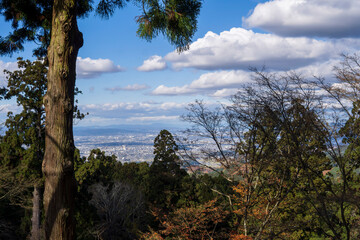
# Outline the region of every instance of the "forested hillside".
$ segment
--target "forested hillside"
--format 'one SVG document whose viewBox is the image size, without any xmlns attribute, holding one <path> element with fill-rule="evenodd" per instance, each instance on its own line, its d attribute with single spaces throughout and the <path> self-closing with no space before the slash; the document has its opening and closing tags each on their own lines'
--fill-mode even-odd
<svg viewBox="0 0 360 240">
<path fill-rule="evenodd" d="M 178 0 L 0 0 L 0 239 L 61 240 L 175 239 L 194 240 L 283 240 L 352 240 L 360 238 L 360 0 L 228 0 L 224 1 Z M 156 127 L 156 131 L 141 139 L 132 135 L 114 136 L 118 125 L 124 126 L 123 132 L 131 132 L 130 126 L 136 126 L 137 137 L 145 135 L 144 128 Z M 87 149 L 76 142 L 74 127 L 77 123 L 85 133 L 80 140 L 92 146 Z M 96 138 L 92 133 L 106 128 L 106 133 Z"/>
<path fill-rule="evenodd" d="M 185 138 L 176 138 L 167 130 L 162 130 L 154 140 L 154 159 L 152 163 L 122 163 L 99 149 L 92 150 L 89 156 L 80 156 L 79 151 L 75 151 L 74 164 L 77 191 L 75 213 L 76 239 L 356 239 L 360 237 L 359 190 L 360 138 L 359 59 L 357 55 L 347 55 L 334 71 L 338 82 L 337 88 L 328 86 L 323 78 L 306 79 L 293 72 L 282 75 L 271 74 L 254 69 L 255 86 L 245 87 L 231 98 L 231 103 L 214 108 L 199 100 L 189 106 L 183 120 L 191 123 L 192 127 L 184 132 Z M 4 127 L 5 133 L 1 138 L 0 219 L 0 239 L 43 239 L 44 212 L 41 198 L 44 188 L 41 167 L 44 150 L 44 111 L 42 99 L 46 91 L 45 87 L 47 70 L 42 62 L 23 61 L 19 59 L 20 70 L 7 72 L 8 86 L 2 90 L 2 98 L 15 98 L 23 110 L 18 114 L 9 113 Z M 213 144 L 202 146 L 198 144 L 205 139 Z M 83 114 L 75 110 L 74 117 L 83 118 Z"/>
</svg>

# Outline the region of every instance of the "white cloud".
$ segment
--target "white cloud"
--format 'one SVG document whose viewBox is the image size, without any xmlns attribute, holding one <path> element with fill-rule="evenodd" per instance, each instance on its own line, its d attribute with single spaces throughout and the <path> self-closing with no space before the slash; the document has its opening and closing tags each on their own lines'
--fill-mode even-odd
<svg viewBox="0 0 360 240">
<path fill-rule="evenodd" d="M 340 59 L 335 59 L 335 58 L 324 62 L 318 63 L 304 67 L 299 68 L 294 70 L 303 76 L 310 77 L 316 76 L 317 77 L 324 77 L 328 79 L 330 79 L 334 78 L 334 67 L 339 65 L 340 61 Z"/>
<path fill-rule="evenodd" d="M 155 55 L 153 57 L 152 55 L 149 59 L 145 60 L 141 66 L 137 68 L 138 71 L 142 71 L 146 72 L 153 71 L 163 70 L 167 68 L 167 65 L 165 61 L 161 56 Z"/>
<path fill-rule="evenodd" d="M 79 78 L 94 78 L 106 73 L 112 73 L 124 71 L 124 70 L 121 66 L 117 65 L 114 64 L 112 60 L 107 59 L 103 59 L 99 58 L 99 59 L 84 58 L 78 57 L 77 60 L 77 68 L 76 70 L 78 79 Z"/>
<path fill-rule="evenodd" d="M 231 96 L 236 94 L 239 90 L 238 88 L 223 88 L 225 89 L 218 90 L 214 92 L 211 96 L 218 98 L 222 98 Z"/>
<path fill-rule="evenodd" d="M 230 71 L 220 71 L 203 74 L 196 80 L 192 82 L 189 86 L 192 88 L 199 89 L 216 89 L 220 87 L 241 87 L 243 84 L 248 83 L 251 81 L 251 73 L 240 70 L 234 70 Z"/>
<path fill-rule="evenodd" d="M 80 125 L 95 125 L 114 124 L 118 124 L 125 121 L 136 122 L 146 121 L 161 122 L 171 123 L 172 120 L 177 121 L 179 116 L 185 113 L 185 109 L 188 105 L 188 103 L 166 102 L 126 102 L 114 103 L 98 104 L 80 105 L 80 110 L 84 112 L 89 112 L 89 116 L 86 116 L 84 120 L 80 121 Z"/>
<path fill-rule="evenodd" d="M 180 87 L 168 87 L 164 85 L 159 85 L 153 92 L 152 90 L 152 95 L 169 95 L 167 96 L 176 95 L 186 95 L 193 94 L 197 93 L 196 89 L 193 89 L 189 88 L 189 85 L 187 85 Z"/>
<path fill-rule="evenodd" d="M 257 27 L 284 36 L 306 36 L 329 37 L 339 38 L 346 37 L 360 37 L 360 0 L 274 0 L 263 3 L 259 3 L 255 8 L 250 16 L 243 19 L 244 25 L 248 27 Z"/>
<path fill-rule="evenodd" d="M 183 109 L 189 104 L 183 103 L 170 102 L 167 102 L 159 104 L 159 109 L 161 110 L 163 110 L 167 111 L 165 110 L 179 109 Z"/>
<path fill-rule="evenodd" d="M 251 82 L 251 73 L 246 71 L 238 70 L 233 70 L 229 71 L 220 71 L 203 74 L 197 79 L 190 84 L 179 87 L 167 87 L 163 85 L 158 86 L 152 93 L 154 95 L 177 95 L 196 94 L 204 92 L 207 93 L 210 91 L 218 90 L 224 88 L 239 88 L 246 84 Z"/>
<path fill-rule="evenodd" d="M 123 102 L 119 103 L 113 103 L 97 104 L 93 104 L 81 105 L 81 109 L 88 111 L 136 111 L 140 112 L 140 113 L 145 111 L 149 112 L 154 111 L 164 111 L 176 109 L 180 109 L 184 108 L 187 104 L 183 103 L 169 102 Z"/>
<path fill-rule="evenodd" d="M 129 85 L 124 87 L 120 87 L 106 88 L 105 90 L 113 92 L 120 91 L 138 91 L 150 88 L 148 85 L 144 84 L 132 84 L 134 85 Z"/>
<path fill-rule="evenodd" d="M 183 95 L 191 95 L 202 94 L 217 98 L 230 96 L 236 93 L 238 90 L 247 85 L 252 85 L 254 72 L 239 70 L 231 70 L 229 71 L 219 71 L 202 74 L 199 78 L 186 85 L 180 86 L 174 86 L 170 87 L 163 85 L 158 86 L 152 93 L 154 95 L 166 95 L 170 96 Z M 314 77 L 323 77 L 330 82 L 335 82 L 334 66 L 339 65 L 340 59 L 331 59 L 325 62 L 317 63 L 304 67 L 293 69 L 291 69 L 304 78 L 311 79 Z M 270 71 L 277 74 L 286 74 L 282 71 Z"/>
<path fill-rule="evenodd" d="M 77 125 L 82 126 L 101 126 L 114 125 L 119 124 L 119 118 L 117 117 L 111 118 L 113 117 L 105 117 L 90 115 L 88 116 L 87 116 L 83 119 L 77 123 Z"/>
<path fill-rule="evenodd" d="M 205 36 L 192 43 L 189 50 L 180 54 L 174 51 L 165 56 L 165 60 L 169 61 L 175 69 L 180 69 L 189 67 L 193 68 L 210 70 L 219 69 L 247 69 L 250 67 L 261 67 L 265 65 L 267 68 L 281 70 L 288 70 L 315 63 L 325 61 L 344 52 L 353 52 L 356 46 L 360 46 L 360 40 L 349 40 L 345 42 L 339 40 L 329 41 L 325 41 L 302 37 L 303 38 L 285 38 L 271 34 L 255 33 L 250 30 L 246 30 L 242 28 L 233 28 L 229 31 L 224 31 L 218 35 L 212 32 L 208 32 Z"/>
<path fill-rule="evenodd" d="M 103 59 L 99 58 L 99 59 L 84 58 L 78 57 L 77 60 L 77 66 L 76 70 L 78 78 L 94 78 L 100 76 L 101 74 L 118 72 L 125 71 L 122 67 L 114 64 L 111 60 L 107 59 Z M 5 70 L 13 71 L 18 69 L 17 62 L 4 62 L 0 60 L 0 86 L 5 84 L 5 74 L 2 72 Z"/>
</svg>

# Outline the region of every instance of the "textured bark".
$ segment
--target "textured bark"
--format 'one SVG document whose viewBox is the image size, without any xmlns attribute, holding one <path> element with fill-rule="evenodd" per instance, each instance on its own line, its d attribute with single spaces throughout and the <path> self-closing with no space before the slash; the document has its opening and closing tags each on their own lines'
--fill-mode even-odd
<svg viewBox="0 0 360 240">
<path fill-rule="evenodd" d="M 82 35 L 78 30 L 76 16 L 76 0 L 55 0 L 53 7 L 51 38 L 50 45 L 48 49 L 48 59 L 49 63 L 47 95 L 43 98 L 46 112 L 46 123 L 45 154 L 42 168 L 45 179 L 44 201 L 45 217 L 45 239 L 74 239 L 74 208 L 75 182 L 73 164 L 74 149 L 73 132 L 73 122 L 74 90 L 76 74 L 76 60 L 79 48 L 82 46 Z"/>
<path fill-rule="evenodd" d="M 40 187 L 36 186 L 34 186 L 33 197 L 32 215 L 31 222 L 32 222 L 31 229 L 31 240 L 40 240 L 40 215 L 40 199 L 41 201 L 40 194 Z"/>
</svg>

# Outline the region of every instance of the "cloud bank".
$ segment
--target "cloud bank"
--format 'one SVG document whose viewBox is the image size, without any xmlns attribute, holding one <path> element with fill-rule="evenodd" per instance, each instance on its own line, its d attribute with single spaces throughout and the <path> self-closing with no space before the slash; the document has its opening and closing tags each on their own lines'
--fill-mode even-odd
<svg viewBox="0 0 360 240">
<path fill-rule="evenodd" d="M 256 27 L 283 36 L 299 36 L 322 37 L 338 38 L 349 37 L 360 37 L 360 0 L 274 0 L 263 3 L 257 5 L 250 16 L 243 19 L 244 26 L 251 28 Z"/>
<path fill-rule="evenodd" d="M 89 116 L 80 122 L 81 125 L 89 125 L 100 124 L 98 125 L 115 124 L 124 121 L 130 122 L 147 121 L 152 122 L 161 121 L 169 123 L 174 120 L 178 120 L 178 116 L 184 114 L 186 110 L 185 109 L 188 103 L 169 102 L 161 102 L 145 101 L 143 102 L 121 102 L 117 103 L 95 104 L 88 104 L 79 106 L 81 111 L 85 112 L 89 112 Z"/>
<path fill-rule="evenodd" d="M 184 103 L 168 102 L 123 102 L 119 103 L 115 103 L 97 104 L 93 104 L 81 105 L 81 109 L 85 112 L 85 111 L 104 112 L 115 111 L 119 114 L 127 113 L 131 112 L 132 113 L 155 112 L 160 111 L 167 111 L 179 109 L 183 109 L 183 108 L 188 105 Z"/>
<path fill-rule="evenodd" d="M 199 78 L 186 85 L 180 86 L 174 86 L 170 87 L 163 85 L 158 86 L 155 90 L 152 91 L 152 95 L 163 95 L 167 96 L 188 95 L 204 94 L 213 97 L 220 98 L 230 96 L 236 93 L 240 89 L 245 86 L 251 85 L 253 82 L 253 73 L 249 71 L 239 70 L 231 70 L 227 71 L 219 71 L 202 74 Z M 331 59 L 322 63 L 318 63 L 304 67 L 293 69 L 291 69 L 304 78 L 325 77 L 329 82 L 334 81 L 334 72 L 333 70 L 334 66 L 339 65 L 339 60 Z M 285 74 L 285 71 L 273 71 L 273 73 L 280 74 Z"/>
<path fill-rule="evenodd" d="M 234 70 L 230 71 L 220 71 L 207 73 L 203 74 L 197 79 L 190 83 L 190 84 L 179 87 L 167 87 L 163 85 L 158 86 L 155 90 L 151 91 L 153 95 L 184 95 L 197 94 L 202 92 L 207 93 L 224 88 L 239 88 L 244 85 L 251 82 L 251 73 L 241 70 Z"/>
<path fill-rule="evenodd" d="M 360 46 L 360 40 L 341 40 L 326 41 L 303 37 L 299 38 L 283 37 L 272 34 L 256 33 L 251 30 L 247 30 L 242 28 L 233 28 L 229 31 L 225 31 L 219 34 L 209 32 L 203 37 L 192 43 L 189 50 L 180 54 L 174 51 L 165 56 L 165 60 L 171 62 L 174 69 L 192 68 L 208 70 L 212 70 L 241 69 L 246 70 L 250 67 L 258 67 L 265 66 L 270 69 L 277 70 L 288 70 L 305 66 L 319 62 L 324 62 L 331 58 L 337 57 L 344 52 L 353 52 L 355 48 Z"/>
</svg>

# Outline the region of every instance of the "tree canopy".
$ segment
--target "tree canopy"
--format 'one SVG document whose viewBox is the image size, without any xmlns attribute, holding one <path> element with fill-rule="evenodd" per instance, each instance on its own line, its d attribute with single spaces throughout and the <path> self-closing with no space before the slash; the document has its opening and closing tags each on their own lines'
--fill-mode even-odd
<svg viewBox="0 0 360 240">
<path fill-rule="evenodd" d="M 74 239 L 74 199 L 75 189 L 74 162 L 73 116 L 76 73 L 76 63 L 78 52 L 83 44 L 83 37 L 77 26 L 77 17 L 85 17 L 94 7 L 99 15 L 106 18 L 111 16 L 117 8 L 125 7 L 126 0 L 101 0 L 95 8 L 92 1 L 82 0 L 58 0 L 50 1 L 36 0 L 18 1 L 6 0 L 0 2 L 0 13 L 5 16 L 5 20 L 11 22 L 12 31 L 8 36 L 0 37 L 0 55 L 10 54 L 16 51 L 23 50 L 25 41 L 37 41 L 40 46 L 33 51 L 36 56 L 45 56 L 48 64 L 47 85 L 47 91 L 44 101 L 46 114 L 45 147 L 43 166 L 42 170 L 45 177 L 44 205 L 45 209 L 45 238 L 58 239 Z M 149 40 L 161 33 L 181 51 L 187 48 L 196 29 L 197 19 L 201 5 L 201 0 L 169 0 L 165 1 L 153 0 L 133 0 L 132 2 L 138 5 L 142 13 L 137 19 L 139 25 L 138 32 L 139 37 Z"/>
<path fill-rule="evenodd" d="M 114 14 L 115 10 L 125 7 L 128 2 L 131 2 L 139 7 L 141 14 L 135 19 L 139 25 L 137 33 L 139 37 L 149 41 L 160 34 L 162 34 L 168 38 L 169 42 L 179 48 L 179 50 L 186 50 L 197 27 L 197 19 L 201 6 L 201 0 L 170 0 L 166 1 L 152 0 L 118 0 L 114 1 L 104 0 L 99 1 L 96 6 L 93 1 L 87 0 L 78 0 L 76 3 L 76 16 L 82 18 L 87 17 L 90 12 L 94 10 L 100 16 L 104 18 L 109 18 Z M 53 15 L 53 11 L 54 1 L 34 0 L 36 1 L 9 0 L 5 0 L 0 2 L 0 10 L 6 21 L 10 22 L 13 29 L 7 36 L 0 36 L 0 55 L 11 55 L 12 53 L 24 50 L 24 44 L 28 41 L 35 42 L 40 46 L 34 49 L 34 55 L 39 56 L 46 56 L 51 36 L 50 34 Z"/>
</svg>

